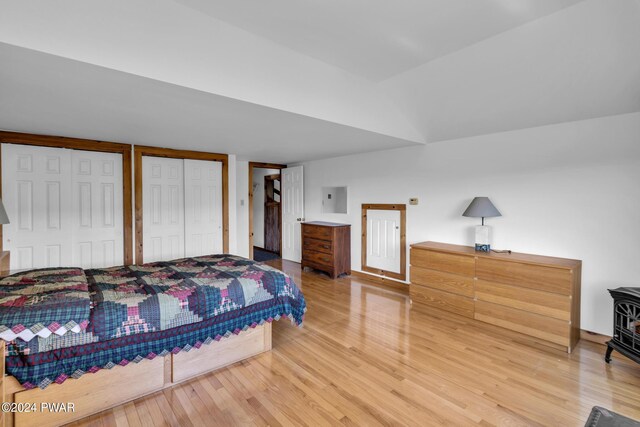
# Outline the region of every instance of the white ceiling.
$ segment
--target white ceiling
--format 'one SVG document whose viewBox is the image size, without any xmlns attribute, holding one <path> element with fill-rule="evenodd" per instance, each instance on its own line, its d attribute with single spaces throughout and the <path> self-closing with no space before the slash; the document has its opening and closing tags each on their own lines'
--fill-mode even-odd
<svg viewBox="0 0 640 427">
<path fill-rule="evenodd" d="M 478 43 L 465 49 L 435 60 L 381 83 L 396 101 L 410 121 L 416 125 L 427 141 L 434 142 L 566 122 L 640 111 L 640 0 L 591 0 Z"/>
<path fill-rule="evenodd" d="M 238 159 L 285 163 L 412 145 L 416 143 L 360 129 L 258 105 L 60 57 L 0 43 L 0 129 L 50 135 L 58 135 L 163 147 L 236 154 Z"/>
<path fill-rule="evenodd" d="M 494 35 L 555 12 L 582 0 L 315 0 L 174 0 L 180 3 L 286 46 L 296 51 L 376 81 L 380 81 L 439 57 L 463 48 Z"/>
<path fill-rule="evenodd" d="M 452 139 L 640 111 L 640 0 L 315 0 L 174 0 L 132 1 L 30 0 L 26 2 L 0 1 L 0 128 L 168 147 L 225 152 L 256 161 L 294 162 Z"/>
</svg>

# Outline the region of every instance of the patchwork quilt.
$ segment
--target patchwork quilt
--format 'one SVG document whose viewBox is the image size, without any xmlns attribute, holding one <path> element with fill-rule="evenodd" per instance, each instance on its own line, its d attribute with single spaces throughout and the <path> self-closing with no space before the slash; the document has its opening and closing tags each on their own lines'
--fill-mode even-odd
<svg viewBox="0 0 640 427">
<path fill-rule="evenodd" d="M 164 355 L 170 352 L 176 353 L 209 344 L 252 327 L 287 316 L 295 325 L 301 325 L 306 306 L 303 295 L 290 277 L 270 266 L 232 255 L 214 255 L 141 265 L 85 270 L 90 306 L 87 325 L 79 332 L 74 334 L 39 336 L 29 341 L 18 338 L 8 345 L 7 372 L 16 377 L 25 388 L 45 387 L 53 382 L 60 383 L 70 377 L 76 378 L 86 373 Z"/>
<path fill-rule="evenodd" d="M 78 333 L 86 329 L 89 321 L 90 307 L 90 298 L 87 279 L 82 269 L 76 268 L 52 268 L 34 270 L 18 273 L 0 279 L 0 339 L 10 341 L 19 338 L 24 341 L 29 341 L 36 337 L 46 338 L 53 334 L 63 335 L 70 331 Z"/>
</svg>

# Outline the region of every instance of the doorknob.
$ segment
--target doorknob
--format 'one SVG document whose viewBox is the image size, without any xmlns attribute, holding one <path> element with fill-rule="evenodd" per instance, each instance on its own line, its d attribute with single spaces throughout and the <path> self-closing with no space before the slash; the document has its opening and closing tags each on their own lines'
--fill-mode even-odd
<svg viewBox="0 0 640 427">
<path fill-rule="evenodd" d="M 297 221 L 300 222 L 302 221 L 302 218 L 297 218 Z"/>
</svg>

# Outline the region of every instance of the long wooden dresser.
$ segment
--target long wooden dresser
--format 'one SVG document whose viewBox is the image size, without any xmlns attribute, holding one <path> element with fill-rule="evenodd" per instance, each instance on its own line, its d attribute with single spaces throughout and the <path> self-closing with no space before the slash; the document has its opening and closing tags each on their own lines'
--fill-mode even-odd
<svg viewBox="0 0 640 427">
<path fill-rule="evenodd" d="M 433 307 L 492 324 L 528 335 L 549 346 L 571 352 L 580 338 L 580 316 L 581 260 L 575 260 L 517 253 L 477 252 L 471 247 L 432 242 L 423 242 L 411 246 L 411 279 L 410 292 L 412 303 Z"/>
<path fill-rule="evenodd" d="M 334 279 L 341 274 L 351 274 L 350 239 L 351 229 L 349 224 L 345 224 L 318 221 L 302 223 L 302 268 L 309 267 L 326 272 Z"/>
</svg>

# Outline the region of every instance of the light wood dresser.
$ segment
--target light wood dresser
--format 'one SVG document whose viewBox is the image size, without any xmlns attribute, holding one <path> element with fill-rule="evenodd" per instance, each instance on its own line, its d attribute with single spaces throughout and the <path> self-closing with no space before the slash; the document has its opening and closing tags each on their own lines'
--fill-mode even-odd
<svg viewBox="0 0 640 427">
<path fill-rule="evenodd" d="M 575 260 L 517 253 L 477 252 L 471 247 L 432 242 L 423 242 L 411 246 L 410 294 L 413 303 L 433 307 L 492 324 L 528 335 L 549 346 L 571 352 L 580 338 L 580 313 L 581 261 Z"/>
<path fill-rule="evenodd" d="M 309 267 L 326 272 L 334 279 L 341 274 L 351 274 L 350 237 L 352 227 L 348 224 L 343 224 L 319 221 L 302 223 L 302 268 Z"/>
<path fill-rule="evenodd" d="M 0 340 L 0 374 L 1 372 L 0 381 L 0 392 L 2 400 L 0 403 L 5 403 L 5 380 L 4 382 L 5 376 L 5 342 L 2 340 Z M 5 427 L 5 411 L 0 409 L 0 427 Z"/>
<path fill-rule="evenodd" d="M 10 272 L 10 252 L 8 251 L 1 251 L 0 254 L 0 276 L 4 276 L 9 274 Z"/>
</svg>

